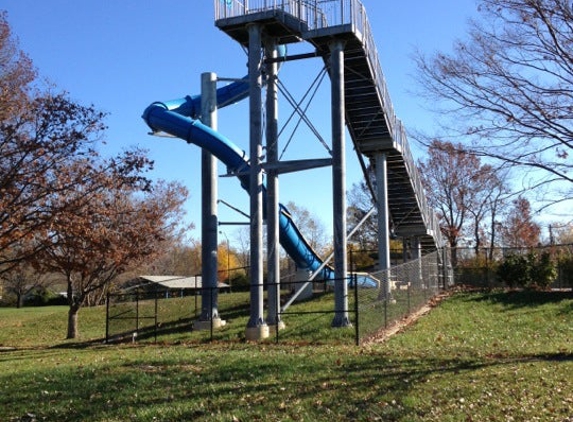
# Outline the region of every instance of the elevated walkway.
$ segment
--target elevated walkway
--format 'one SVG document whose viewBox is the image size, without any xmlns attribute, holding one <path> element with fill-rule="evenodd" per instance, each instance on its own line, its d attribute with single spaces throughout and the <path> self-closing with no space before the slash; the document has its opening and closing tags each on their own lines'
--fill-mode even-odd
<svg viewBox="0 0 573 422">
<path fill-rule="evenodd" d="M 244 46 L 248 46 L 248 25 L 252 23 L 264 24 L 265 33 L 276 38 L 283 44 L 305 41 L 313 45 L 328 65 L 329 43 L 334 39 L 345 41 L 345 90 L 346 124 L 357 152 L 371 158 L 383 152 L 387 158 L 389 210 L 395 233 L 400 237 L 420 236 L 423 247 L 432 249 L 443 246 L 442 236 L 434 212 L 428 207 L 420 178 L 411 153 L 404 128 L 396 116 L 387 89 L 366 12 L 359 0 L 215 0 L 215 25 Z"/>
</svg>

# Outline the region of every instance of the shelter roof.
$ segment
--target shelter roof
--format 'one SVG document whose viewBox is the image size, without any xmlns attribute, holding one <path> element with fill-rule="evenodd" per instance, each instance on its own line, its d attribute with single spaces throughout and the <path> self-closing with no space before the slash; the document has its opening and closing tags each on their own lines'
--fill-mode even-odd
<svg viewBox="0 0 573 422">
<path fill-rule="evenodd" d="M 132 289 L 142 287 L 151 283 L 152 283 L 167 289 L 202 289 L 202 276 L 187 276 L 165 275 L 144 275 L 138 277 L 136 283 L 131 284 L 130 288 Z M 224 288 L 229 287 L 228 284 L 218 282 L 218 288 Z"/>
</svg>

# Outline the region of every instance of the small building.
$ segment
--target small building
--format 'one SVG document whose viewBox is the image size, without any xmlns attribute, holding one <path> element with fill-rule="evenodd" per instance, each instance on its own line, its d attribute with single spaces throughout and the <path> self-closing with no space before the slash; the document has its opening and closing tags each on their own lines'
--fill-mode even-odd
<svg viewBox="0 0 573 422">
<path fill-rule="evenodd" d="M 201 276 L 181 276 L 169 275 L 155 276 L 144 275 L 131 280 L 126 283 L 121 287 L 124 292 L 136 290 L 149 293 L 156 292 L 160 293 L 166 297 L 180 297 L 199 294 L 203 288 Z M 220 291 L 226 289 L 228 290 L 230 286 L 228 284 L 219 282 L 217 287 Z"/>
</svg>

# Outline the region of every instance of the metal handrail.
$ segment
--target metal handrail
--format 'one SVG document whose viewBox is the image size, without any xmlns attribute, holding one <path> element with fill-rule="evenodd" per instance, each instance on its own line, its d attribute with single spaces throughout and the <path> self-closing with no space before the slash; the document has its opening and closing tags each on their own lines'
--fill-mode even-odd
<svg viewBox="0 0 573 422">
<path fill-rule="evenodd" d="M 396 149 L 401 152 L 405 166 L 412 182 L 413 189 L 426 227 L 430 230 L 438 247 L 443 246 L 442 238 L 437 217 L 427 203 L 426 197 L 418 170 L 413 159 L 403 124 L 396 116 L 382 70 L 376 46 L 365 8 L 360 0 L 214 0 L 215 10 L 215 20 L 225 19 L 272 10 L 280 10 L 293 16 L 306 23 L 309 32 L 332 27 L 351 25 L 353 33 L 362 41 L 364 50 L 369 61 L 373 72 L 372 76 L 383 108 L 389 131 Z"/>
</svg>

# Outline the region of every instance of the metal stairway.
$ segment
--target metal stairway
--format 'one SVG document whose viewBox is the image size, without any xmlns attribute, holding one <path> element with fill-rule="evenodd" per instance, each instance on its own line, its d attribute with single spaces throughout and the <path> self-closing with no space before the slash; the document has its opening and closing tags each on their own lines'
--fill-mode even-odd
<svg viewBox="0 0 573 422">
<path fill-rule="evenodd" d="M 388 93 L 371 30 L 364 7 L 359 0 L 215 0 L 215 25 L 241 44 L 248 46 L 248 24 L 254 22 L 264 24 L 266 33 L 284 43 L 306 41 L 312 44 L 328 65 L 329 43 L 334 39 L 345 41 L 344 57 L 346 124 L 357 152 L 371 158 L 380 153 L 386 154 L 387 159 L 389 208 L 395 233 L 400 237 L 419 236 L 423 247 L 427 249 L 433 249 L 444 246 L 435 213 L 428 207 L 418 172 L 411 154 L 404 128 L 396 116 Z"/>
</svg>

